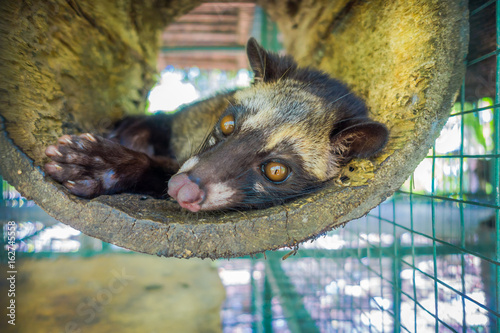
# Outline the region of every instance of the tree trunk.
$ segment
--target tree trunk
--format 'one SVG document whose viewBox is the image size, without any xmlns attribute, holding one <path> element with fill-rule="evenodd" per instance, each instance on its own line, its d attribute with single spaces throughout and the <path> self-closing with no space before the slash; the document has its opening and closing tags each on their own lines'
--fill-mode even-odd
<svg viewBox="0 0 500 333">
<path fill-rule="evenodd" d="M 194 7 L 197 1 L 96 1 L 60 1 L 32 2 L 3 1 L 0 6 L 1 21 L 0 26 L 0 100 L 2 105 L 0 131 L 0 173 L 24 195 L 32 199 L 52 216 L 92 236 L 137 251 L 164 256 L 214 258 L 239 256 L 297 244 L 363 215 L 397 190 L 423 158 L 444 124 L 464 73 L 464 62 L 468 41 L 467 2 L 454 0 L 374 1 L 369 2 L 314 0 L 292 1 L 279 0 L 261 3 L 281 27 L 286 48 L 303 65 L 317 66 L 344 81 L 367 100 L 373 118 L 386 124 L 391 130 L 390 143 L 377 159 L 353 161 L 331 185 L 320 192 L 284 205 L 263 210 L 198 214 L 185 214 L 170 200 L 141 200 L 141 196 L 126 194 L 100 197 L 90 200 L 77 198 L 46 177 L 40 167 L 45 162 L 44 149 L 64 133 L 96 132 L 123 116 L 144 111 L 145 95 L 153 82 L 159 31 L 176 17 Z"/>
</svg>

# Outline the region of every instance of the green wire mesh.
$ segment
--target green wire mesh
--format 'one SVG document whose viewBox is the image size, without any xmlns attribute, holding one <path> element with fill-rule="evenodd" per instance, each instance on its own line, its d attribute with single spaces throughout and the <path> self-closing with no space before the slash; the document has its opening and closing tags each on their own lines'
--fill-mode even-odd
<svg viewBox="0 0 500 333">
<path fill-rule="evenodd" d="M 471 49 L 467 63 L 468 71 L 459 98 L 452 111 L 447 125 L 426 158 L 397 193 L 366 216 L 326 235 L 312 244 L 301 246 L 300 250 L 283 261 L 284 252 L 268 253 L 265 261 L 260 257 L 252 261 L 252 294 L 251 313 L 253 317 L 253 331 L 258 332 L 462 332 L 500 332 L 500 110 L 500 57 L 498 57 L 500 41 L 500 24 L 496 23 L 495 49 L 475 56 L 480 50 Z M 496 16 L 496 22 L 500 22 L 500 1 L 489 1 L 471 9 L 470 20 L 481 25 L 475 28 L 488 33 L 482 22 L 492 22 L 486 18 Z M 481 66 L 486 68 L 490 62 L 497 69 L 478 80 L 473 77 Z M 471 40 L 471 48 L 477 45 Z"/>
</svg>

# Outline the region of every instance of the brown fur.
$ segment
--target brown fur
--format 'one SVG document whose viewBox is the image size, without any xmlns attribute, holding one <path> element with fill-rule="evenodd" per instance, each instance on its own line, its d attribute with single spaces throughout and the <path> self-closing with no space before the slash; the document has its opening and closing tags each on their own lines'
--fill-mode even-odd
<svg viewBox="0 0 500 333">
<path fill-rule="evenodd" d="M 377 153 L 385 144 L 388 134 L 386 126 L 368 119 L 366 105 L 345 86 L 322 72 L 309 68 L 300 68 L 291 57 L 281 57 L 266 51 L 251 38 L 246 46 L 249 60 L 255 75 L 254 86 L 240 91 L 225 93 L 189 106 L 173 115 L 160 114 L 147 118 L 142 117 L 128 118 L 119 123 L 111 135 L 112 140 L 96 137 L 94 142 L 83 138 L 72 137 L 76 144 L 68 144 L 60 141 L 58 146 L 50 146 L 46 153 L 54 161 L 46 165 L 46 171 L 75 194 L 90 197 L 102 194 L 129 191 L 161 195 L 165 194 L 165 184 L 174 172 L 180 172 L 171 178 L 176 180 L 170 193 L 183 200 L 183 207 L 208 210 L 240 207 L 253 208 L 277 204 L 319 188 L 338 173 L 340 166 L 355 157 L 367 158 Z M 284 164 L 290 172 L 285 180 L 273 183 L 263 171 L 269 162 Z M 219 122 L 227 114 L 234 118 L 235 127 L 232 133 L 222 133 Z M 107 162 L 97 167 L 92 162 L 95 156 Z M 179 170 L 177 162 L 185 163 Z"/>
</svg>

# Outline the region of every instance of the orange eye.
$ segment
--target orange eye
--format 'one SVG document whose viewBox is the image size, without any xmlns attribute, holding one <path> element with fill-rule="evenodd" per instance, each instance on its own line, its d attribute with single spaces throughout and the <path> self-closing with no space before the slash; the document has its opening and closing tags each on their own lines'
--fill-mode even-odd
<svg viewBox="0 0 500 333">
<path fill-rule="evenodd" d="M 285 165 L 281 163 L 277 162 L 270 162 L 264 165 L 263 166 L 263 171 L 266 177 L 273 182 L 277 183 L 282 182 L 287 179 L 290 173 L 290 172 L 289 168 Z"/>
<path fill-rule="evenodd" d="M 226 135 L 226 136 L 231 134 L 234 130 L 235 125 L 234 116 L 232 115 L 228 115 L 223 117 L 220 123 L 220 127 L 223 134 Z"/>
</svg>

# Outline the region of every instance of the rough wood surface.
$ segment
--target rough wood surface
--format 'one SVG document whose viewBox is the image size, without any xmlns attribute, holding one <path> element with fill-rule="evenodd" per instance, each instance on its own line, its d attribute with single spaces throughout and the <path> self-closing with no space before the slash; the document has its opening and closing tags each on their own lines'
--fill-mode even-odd
<svg viewBox="0 0 500 333">
<path fill-rule="evenodd" d="M 303 65 L 314 65 L 345 81 L 367 100 L 374 118 L 388 125 L 391 130 L 391 139 L 387 149 L 377 158 L 370 161 L 354 161 L 355 171 L 343 171 L 350 179 L 345 183 L 338 181 L 320 192 L 284 205 L 264 210 L 207 214 L 186 214 L 168 200 L 143 200 L 137 195 L 102 196 L 90 201 L 74 197 L 44 175 L 40 168 L 44 148 L 60 134 L 96 128 L 126 113 L 133 113 L 141 106 L 144 89 L 151 80 L 152 59 L 145 54 L 154 53 L 153 31 L 163 19 L 175 17 L 153 9 L 150 1 L 139 7 L 139 2 L 118 2 L 111 6 L 121 8 L 122 16 L 109 8 L 106 2 L 59 2 L 59 9 L 48 9 L 49 4 L 37 11 L 25 4 L 1 3 L 1 14 L 8 19 L 1 23 L 1 82 L 2 123 L 0 127 L 0 173 L 24 195 L 32 198 L 51 215 L 91 236 L 137 251 L 164 256 L 214 258 L 239 256 L 297 244 L 363 215 L 396 191 L 423 158 L 444 124 L 464 73 L 464 62 L 468 40 L 467 6 L 465 1 L 346 1 L 308 0 L 292 2 L 278 0 L 261 3 L 282 28 L 287 49 Z M 178 14 L 189 6 L 182 1 L 168 1 Z M 146 37 L 136 44 L 140 34 L 125 34 L 122 29 L 139 29 Z M 94 67 L 98 69 L 89 73 L 80 69 Z M 60 54 L 67 56 L 69 60 L 59 59 Z"/>
<path fill-rule="evenodd" d="M 0 45 L 1 49 L 1 85 L 0 98 L 5 127 L 13 141 L 39 166 L 44 157 L 44 146 L 54 142 L 54 138 L 66 133 L 101 130 L 126 114 L 138 113 L 145 109 L 146 95 L 153 84 L 156 73 L 156 60 L 161 29 L 177 17 L 193 8 L 199 1 L 148 1 L 130 0 L 102 1 L 2 1 L 0 5 L 1 23 Z"/>
</svg>

